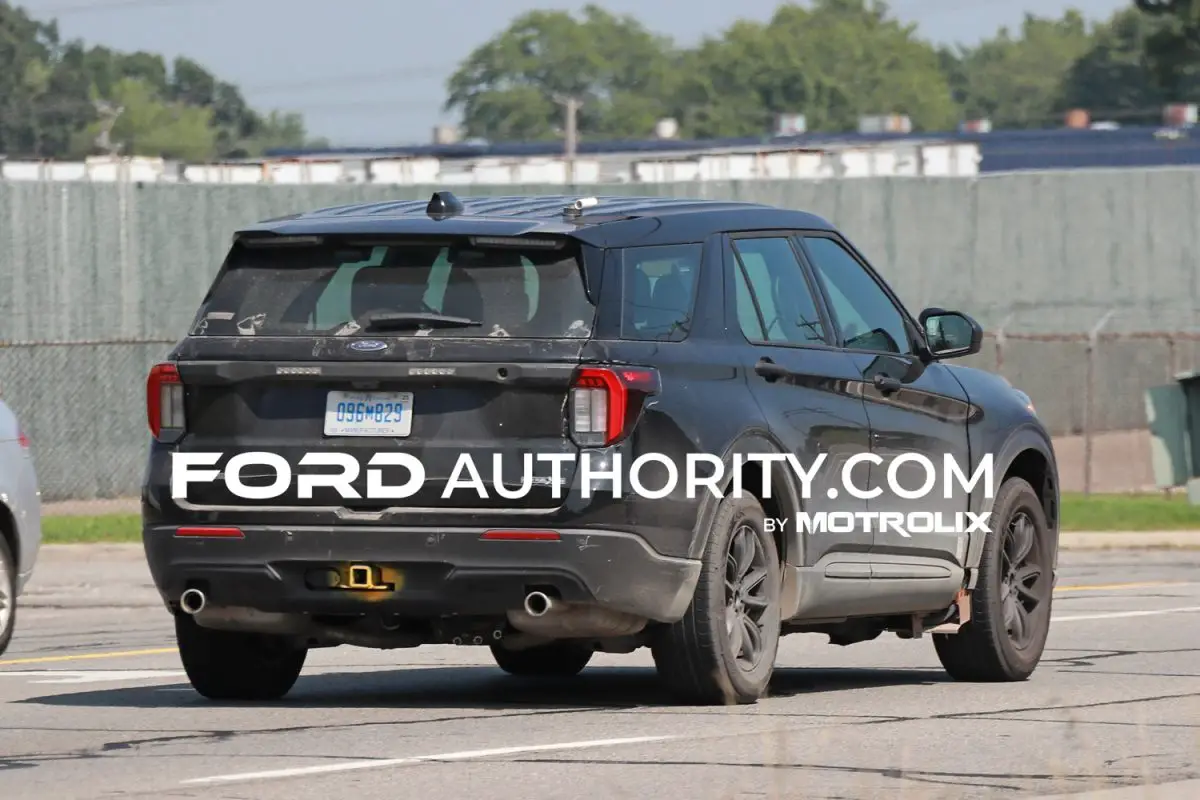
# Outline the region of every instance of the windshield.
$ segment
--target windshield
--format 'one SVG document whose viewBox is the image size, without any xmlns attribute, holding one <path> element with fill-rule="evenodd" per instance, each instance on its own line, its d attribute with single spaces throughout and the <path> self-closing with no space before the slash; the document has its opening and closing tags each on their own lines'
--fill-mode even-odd
<svg viewBox="0 0 1200 800">
<path fill-rule="evenodd" d="M 300 245 L 256 246 L 236 243 L 193 324 L 192 336 L 345 336 L 360 335 L 454 337 L 585 338 L 590 334 L 596 310 L 587 296 L 577 245 L 564 239 L 561 247 L 532 246 L 472 247 L 468 240 L 433 243 L 399 239 L 382 244 L 347 246 L 333 242 Z"/>
</svg>

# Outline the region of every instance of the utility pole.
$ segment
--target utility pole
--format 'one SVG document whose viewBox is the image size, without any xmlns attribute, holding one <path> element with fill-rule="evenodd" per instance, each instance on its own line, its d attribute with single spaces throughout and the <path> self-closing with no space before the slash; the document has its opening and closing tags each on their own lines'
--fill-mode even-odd
<svg viewBox="0 0 1200 800">
<path fill-rule="evenodd" d="M 100 131 L 94 143 L 109 156 L 116 156 L 123 148 L 122 143 L 114 143 L 111 139 L 111 131 L 124 110 L 123 106 L 115 106 L 103 100 L 94 100 L 93 105 L 96 110 L 101 121 Z"/>
<path fill-rule="evenodd" d="M 578 145 L 578 113 L 582 105 L 582 100 L 575 96 L 557 96 L 554 100 L 565 107 L 564 146 L 564 155 L 566 170 L 566 181 L 568 185 L 573 186 L 575 182 L 575 163 Z"/>
</svg>

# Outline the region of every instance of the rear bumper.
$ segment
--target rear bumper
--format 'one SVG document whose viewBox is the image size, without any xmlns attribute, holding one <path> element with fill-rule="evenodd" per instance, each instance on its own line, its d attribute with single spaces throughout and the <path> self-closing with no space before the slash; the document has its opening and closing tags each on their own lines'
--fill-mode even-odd
<svg viewBox="0 0 1200 800">
<path fill-rule="evenodd" d="M 313 527 L 241 526 L 244 539 L 175 537 L 176 525 L 144 525 L 144 544 L 151 574 L 164 601 L 175 606 L 186 587 L 203 587 L 212 606 L 237 606 L 271 612 L 321 614 L 361 614 L 368 610 L 418 618 L 433 618 L 452 615 L 491 616 L 519 608 L 530 590 L 552 588 L 564 601 L 591 603 L 660 622 L 680 620 L 690 603 L 700 571 L 699 561 L 662 556 L 635 535 L 621 532 L 560 530 L 558 541 L 481 541 L 482 529 L 399 527 Z M 396 591 L 364 593 L 333 590 L 314 585 L 315 573 L 357 562 L 379 567 Z"/>
</svg>

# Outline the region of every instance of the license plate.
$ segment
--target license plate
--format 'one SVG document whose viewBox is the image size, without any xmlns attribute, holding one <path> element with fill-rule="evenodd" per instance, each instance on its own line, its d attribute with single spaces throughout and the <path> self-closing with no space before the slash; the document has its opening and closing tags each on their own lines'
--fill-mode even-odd
<svg viewBox="0 0 1200 800">
<path fill-rule="evenodd" d="M 413 396 L 410 392 L 394 393 L 366 392 L 335 392 L 328 393 L 324 424 L 324 435 L 329 436 L 359 436 L 404 437 L 410 435 L 412 424 Z"/>
</svg>

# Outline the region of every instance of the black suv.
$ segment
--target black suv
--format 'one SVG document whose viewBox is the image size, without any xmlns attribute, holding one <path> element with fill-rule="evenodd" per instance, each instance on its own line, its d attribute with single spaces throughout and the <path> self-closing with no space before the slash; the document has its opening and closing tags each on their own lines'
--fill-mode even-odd
<svg viewBox="0 0 1200 800">
<path fill-rule="evenodd" d="M 175 621 L 182 660 L 194 688 L 209 699 L 277 699 L 292 689 L 310 648 L 348 644 L 376 648 L 445 644 L 488 645 L 499 667 L 518 676 L 574 676 L 596 651 L 627 653 L 647 645 L 668 687 L 694 703 L 752 703 L 767 691 L 781 634 L 818 631 L 840 645 L 874 639 L 886 630 L 911 639 L 929 632 L 942 663 L 955 679 L 1021 681 L 1035 670 L 1047 636 L 1057 557 L 1058 481 L 1051 440 L 1028 398 L 995 374 L 942 362 L 979 351 L 983 331 L 965 314 L 929 308 L 916 319 L 833 225 L 812 214 L 749 203 L 643 198 L 498 197 L 465 199 L 440 191 L 429 200 L 350 205 L 276 219 L 239 231 L 186 337 L 149 373 L 147 403 L 152 439 L 143 495 L 144 545 L 154 580 Z M 888 487 L 925 483 L 911 455 L 954 459 L 969 479 L 986 455 L 992 459 L 995 492 L 961 483 L 919 499 Z M 687 492 L 682 476 L 665 496 L 650 496 L 697 456 L 714 491 Z M 840 492 L 839 469 L 819 469 L 808 491 L 795 468 L 819 457 L 850 468 L 858 493 Z M 883 530 L 866 516 L 880 511 L 907 520 L 941 511 L 938 524 Z M 853 520 L 830 533 L 797 529 L 800 515 Z M 966 513 L 992 513 L 985 530 L 944 524 Z M 193 483 L 173 490 L 188 455 Z M 590 459 L 591 492 L 583 483 L 583 457 Z"/>
</svg>

